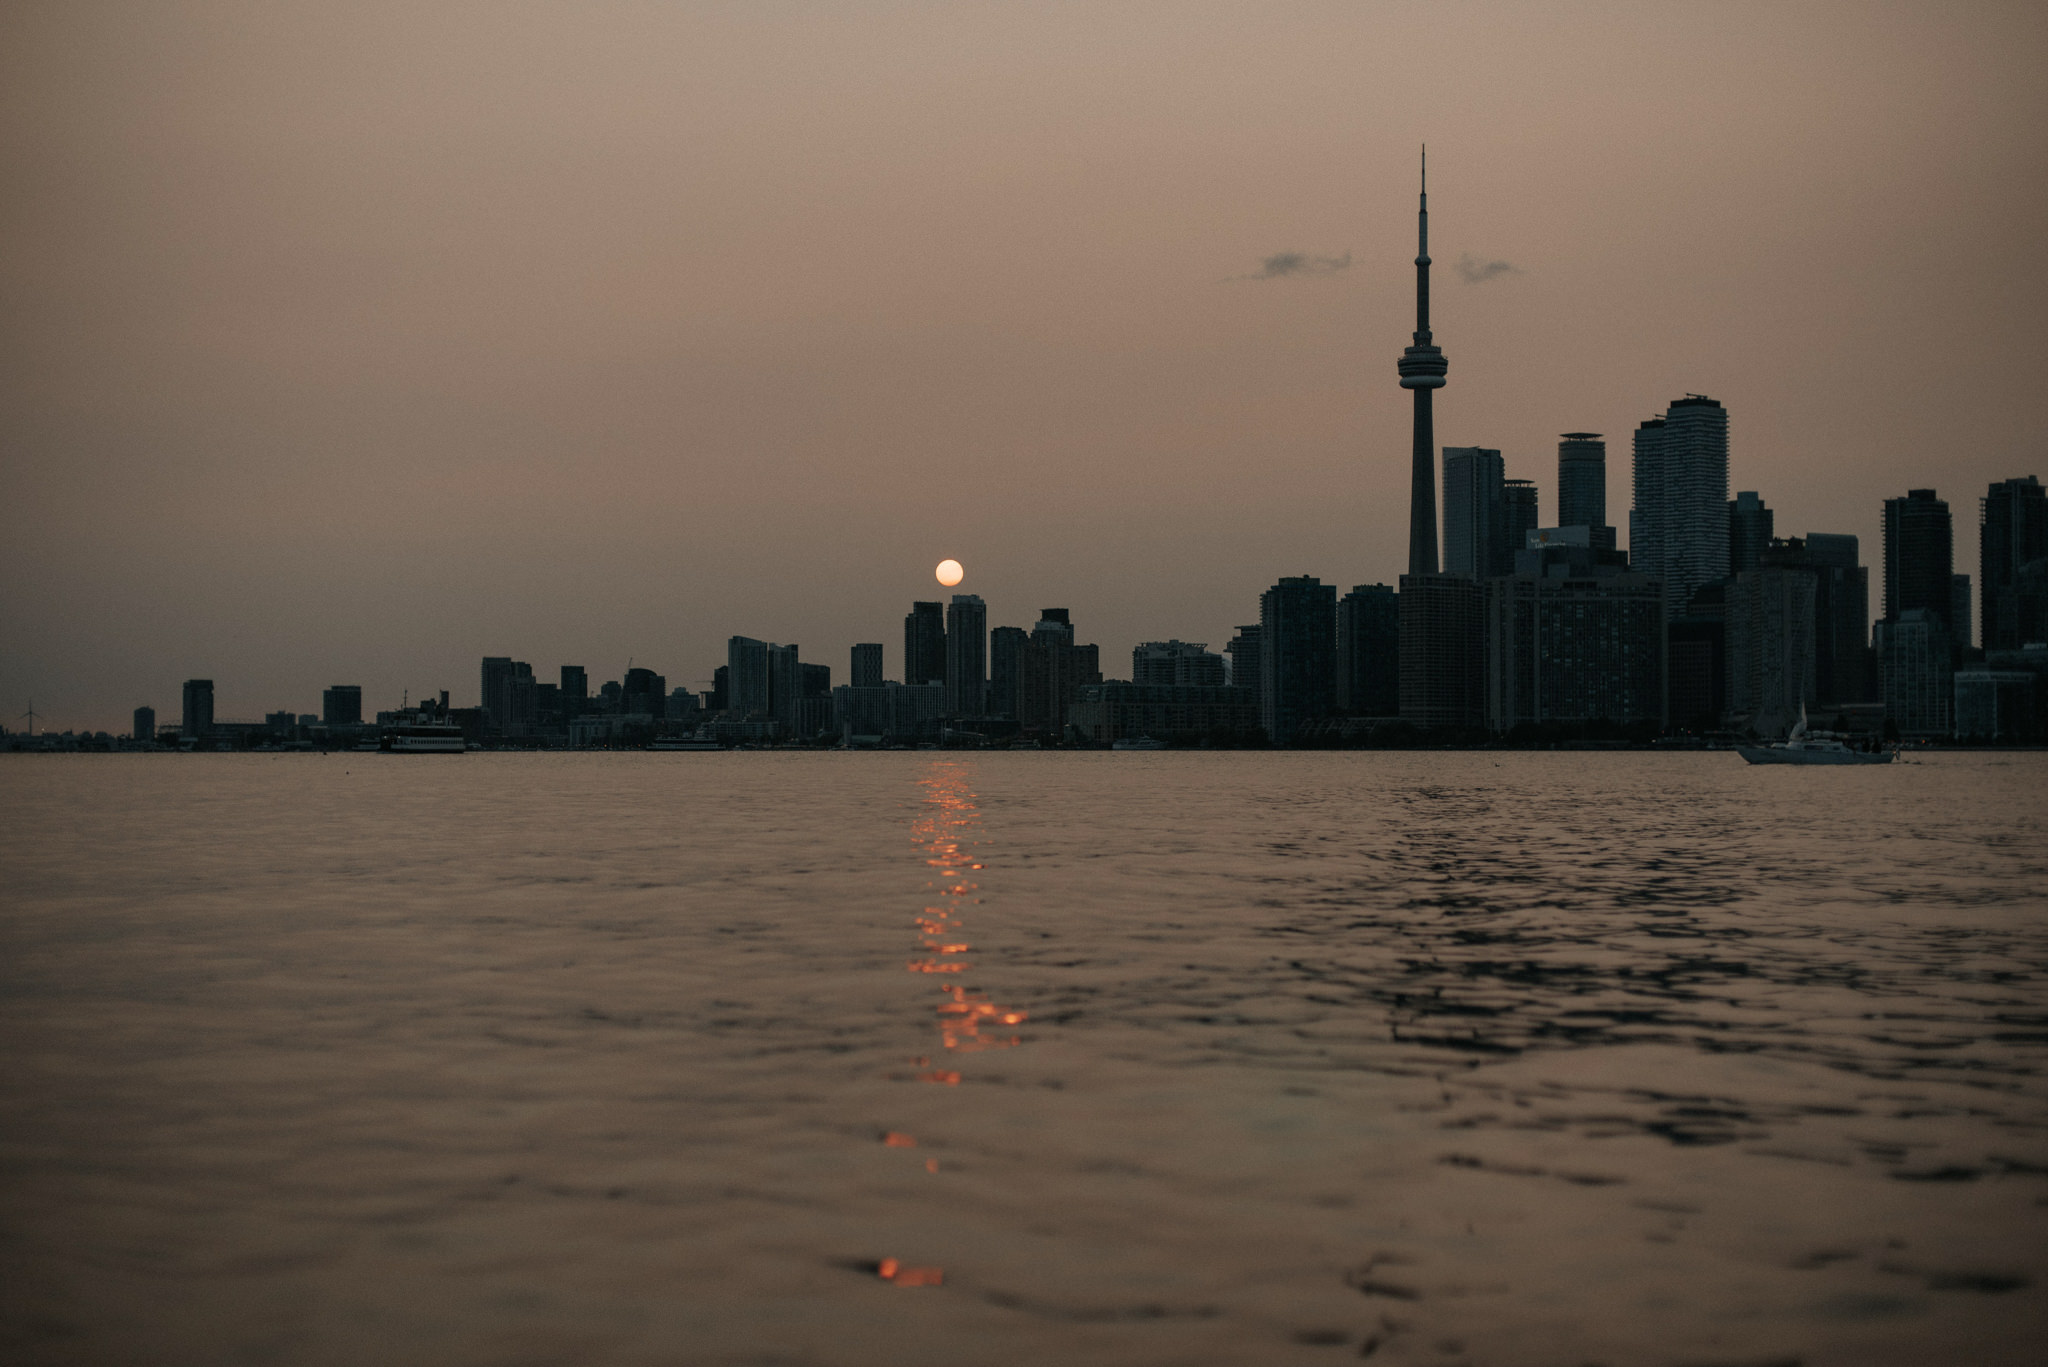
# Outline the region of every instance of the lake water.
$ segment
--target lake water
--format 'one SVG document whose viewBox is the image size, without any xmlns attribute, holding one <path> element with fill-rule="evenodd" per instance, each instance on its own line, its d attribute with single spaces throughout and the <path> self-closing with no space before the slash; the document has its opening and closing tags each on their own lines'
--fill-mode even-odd
<svg viewBox="0 0 2048 1367">
<path fill-rule="evenodd" d="M 2038 1363 L 2048 1319 L 2048 754 L 1946 755 L 1879 769 L 1748 768 L 1731 754 L 761 754 L 6 757 L 0 775 L 0 1358 L 24 1363 L 607 1364 L 1275 1363 L 1668 1364 Z"/>
</svg>

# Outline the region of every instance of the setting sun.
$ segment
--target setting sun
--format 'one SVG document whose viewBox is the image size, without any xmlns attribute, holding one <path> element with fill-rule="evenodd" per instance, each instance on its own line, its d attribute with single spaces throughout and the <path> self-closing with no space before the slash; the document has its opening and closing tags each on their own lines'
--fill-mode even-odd
<svg viewBox="0 0 2048 1367">
<path fill-rule="evenodd" d="M 953 587 L 961 583 L 964 577 L 964 569 L 958 560 L 948 559 L 941 562 L 936 569 L 937 580 L 942 586 Z"/>
</svg>

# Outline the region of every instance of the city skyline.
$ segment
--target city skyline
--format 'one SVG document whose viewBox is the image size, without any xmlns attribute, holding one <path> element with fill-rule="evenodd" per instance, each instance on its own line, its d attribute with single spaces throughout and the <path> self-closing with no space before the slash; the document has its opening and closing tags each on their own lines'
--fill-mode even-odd
<svg viewBox="0 0 2048 1367">
<path fill-rule="evenodd" d="M 1879 27 L 1827 9 L 1709 26 L 1561 8 L 1469 32 L 1307 6 L 1264 32 L 1221 10 L 1172 28 L 1106 16 L 1080 32 L 833 11 L 782 30 L 745 20 L 508 20 L 429 105 L 425 70 L 460 39 L 454 20 L 397 38 L 335 19 L 278 18 L 233 49 L 212 28 L 144 17 L 142 46 L 119 58 L 97 15 L 9 19 L 12 172 L 31 203 L 5 229 L 13 283 L 0 694 L 55 727 L 122 731 L 138 703 L 172 712 L 180 679 L 217 678 L 221 716 L 255 715 L 348 678 L 382 703 L 410 688 L 464 687 L 479 656 L 649 661 L 691 687 L 736 632 L 799 641 L 840 669 L 853 641 L 882 640 L 943 555 L 961 558 L 993 624 L 1066 602 L 1112 660 L 1146 639 L 1229 641 L 1278 578 L 1308 573 L 1338 587 L 1395 580 L 1406 558 L 1407 405 L 1384 371 L 1413 299 L 1393 247 L 1412 231 L 1414 146 L 1431 142 L 1441 204 L 1434 322 L 1458 350 L 1460 383 L 1435 417 L 1435 444 L 1501 449 L 1510 478 L 1536 478 L 1552 521 L 1556 433 L 1606 433 L 1608 521 L 1625 526 L 1627 433 L 1689 391 L 1730 406 L 1729 488 L 1762 490 L 1783 530 L 1857 534 L 1874 566 L 1883 500 L 1931 486 L 1956 509 L 1955 569 L 1974 573 L 1980 491 L 2040 467 L 2024 396 L 2042 355 L 2042 275 L 2023 245 L 2040 204 L 2038 95 L 2018 73 L 2042 43 L 2039 15 L 1912 10 Z M 629 146 L 688 168 L 643 179 L 643 154 L 579 163 L 492 141 L 501 83 L 559 45 L 606 62 L 624 96 L 599 102 L 570 74 L 539 82 L 557 147 Z M 708 125 L 787 184 L 772 190 L 703 149 L 704 107 L 663 92 L 709 52 L 750 73 L 786 58 L 823 83 L 807 96 L 770 82 Z M 867 190 L 834 174 L 828 114 L 865 138 L 949 108 L 965 72 L 995 82 L 940 153 L 849 146 L 881 173 Z M 1467 110 L 1425 98 L 1425 72 L 1455 60 L 1506 82 Z M 416 144 L 340 117 L 372 96 L 419 115 Z M 697 201 L 720 198 L 761 225 L 758 247 L 705 227 Z M 877 95 L 831 55 L 837 43 L 902 79 Z M 1134 59 L 1150 100 L 1115 103 L 1114 58 Z M 1683 27 L 1685 69 L 1642 67 Z M 1039 198 L 1054 217 L 1005 228 L 1010 209 Z M 377 220 L 334 205 L 339 194 L 384 206 Z M 219 180 L 200 197 L 179 176 L 200 167 Z M 570 186 L 604 212 L 564 206 Z"/>
</svg>

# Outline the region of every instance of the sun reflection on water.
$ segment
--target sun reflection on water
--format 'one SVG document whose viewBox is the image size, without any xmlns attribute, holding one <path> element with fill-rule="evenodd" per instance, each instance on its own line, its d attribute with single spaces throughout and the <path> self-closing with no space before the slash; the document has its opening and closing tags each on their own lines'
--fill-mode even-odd
<svg viewBox="0 0 2048 1367">
<path fill-rule="evenodd" d="M 979 903 L 980 884 L 967 876 L 982 869 L 969 852 L 980 813 L 968 781 L 969 767 L 956 761 L 938 761 L 920 781 L 927 798 L 912 828 L 913 838 L 933 872 L 930 901 L 915 918 L 922 955 L 907 962 L 907 971 L 924 974 L 960 975 L 973 967 L 972 961 L 961 956 L 971 953 L 974 945 L 963 936 L 963 908 Z M 957 1053 L 1013 1047 L 1022 1041 L 1011 1029 L 1027 1020 L 1027 1013 L 994 1003 L 981 988 L 949 982 L 938 989 L 944 999 L 934 1009 L 942 1048 Z M 929 1060 L 918 1060 L 920 1081 L 957 1086 L 960 1075 L 956 1070 L 930 1069 Z"/>
</svg>

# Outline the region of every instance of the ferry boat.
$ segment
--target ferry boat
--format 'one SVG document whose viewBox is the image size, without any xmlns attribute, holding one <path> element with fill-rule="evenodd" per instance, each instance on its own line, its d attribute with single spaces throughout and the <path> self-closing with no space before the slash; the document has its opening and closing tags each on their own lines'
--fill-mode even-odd
<svg viewBox="0 0 2048 1367">
<path fill-rule="evenodd" d="M 388 715 L 376 747 L 381 753 L 425 754 L 463 754 L 468 749 L 461 728 L 448 720 L 445 709 L 423 706 Z"/>
<path fill-rule="evenodd" d="M 1836 733 L 1808 730 L 1803 703 L 1800 718 L 1785 741 L 1759 746 L 1740 744 L 1737 748 L 1743 759 L 1751 764 L 1855 765 L 1891 763 L 1894 757 L 1892 750 L 1882 748 L 1868 751 L 1851 749 Z"/>
</svg>

